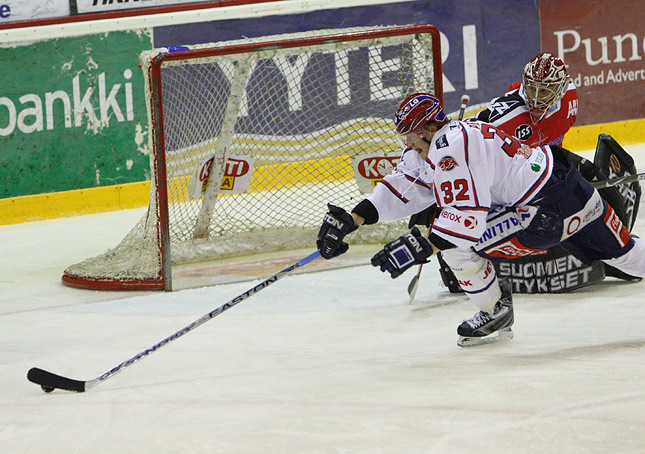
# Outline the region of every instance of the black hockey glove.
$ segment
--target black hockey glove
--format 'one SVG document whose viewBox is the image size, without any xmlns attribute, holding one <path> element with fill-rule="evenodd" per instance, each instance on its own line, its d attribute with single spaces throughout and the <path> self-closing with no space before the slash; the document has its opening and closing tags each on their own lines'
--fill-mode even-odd
<svg viewBox="0 0 645 454">
<path fill-rule="evenodd" d="M 433 223 L 435 218 L 438 214 L 440 210 L 436 204 L 434 204 L 429 207 L 425 209 L 420 212 L 416 213 L 409 218 L 408 228 L 411 229 L 416 225 L 422 225 L 426 227 L 430 227 Z"/>
<path fill-rule="evenodd" d="M 433 252 L 432 247 L 427 239 L 423 237 L 418 228 L 414 227 L 410 232 L 389 243 L 380 251 L 372 257 L 371 262 L 373 266 L 380 267 L 381 271 L 390 273 L 392 278 L 396 278 L 409 268 L 416 264 L 426 263 Z"/>
<path fill-rule="evenodd" d="M 354 223 L 353 217 L 343 209 L 332 204 L 328 204 L 329 211 L 325 215 L 323 222 L 318 234 L 318 238 L 316 244 L 322 255 L 325 259 L 330 259 L 344 253 L 348 250 L 348 244 L 343 241 L 344 237 L 358 228 Z"/>
</svg>

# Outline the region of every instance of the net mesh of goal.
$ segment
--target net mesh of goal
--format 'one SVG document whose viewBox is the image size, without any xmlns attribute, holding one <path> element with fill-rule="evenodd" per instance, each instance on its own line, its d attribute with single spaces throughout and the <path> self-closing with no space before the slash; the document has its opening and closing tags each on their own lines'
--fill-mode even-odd
<svg viewBox="0 0 645 454">
<path fill-rule="evenodd" d="M 328 30 L 146 51 L 139 56 L 146 80 L 152 189 L 147 213 L 116 248 L 65 269 L 63 283 L 78 287 L 117 289 L 171 289 L 171 264 L 193 262 L 271 251 L 315 247 L 316 234 L 329 202 L 350 209 L 364 197 L 355 176 L 351 160 L 369 153 L 400 154 L 401 142 L 395 133 L 392 121 L 394 111 L 405 96 L 416 91 L 430 91 L 442 98 L 438 31 L 432 25 Z M 346 238 L 352 243 L 377 243 L 390 240 L 405 229 L 404 222 L 363 227 Z"/>
</svg>

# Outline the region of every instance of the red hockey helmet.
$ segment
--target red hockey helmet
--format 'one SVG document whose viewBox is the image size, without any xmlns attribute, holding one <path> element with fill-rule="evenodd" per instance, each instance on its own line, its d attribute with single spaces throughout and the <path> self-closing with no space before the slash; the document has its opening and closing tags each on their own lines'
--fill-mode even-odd
<svg viewBox="0 0 645 454">
<path fill-rule="evenodd" d="M 537 123 L 543 119 L 551 108 L 563 97 L 567 90 L 568 82 L 568 75 L 563 61 L 549 53 L 541 53 L 536 56 L 525 66 L 523 76 L 523 90 L 527 100 L 532 120 Z"/>
<path fill-rule="evenodd" d="M 413 93 L 406 98 L 401 104 L 397 110 L 395 116 L 396 132 L 402 135 L 418 130 L 426 123 L 430 121 L 435 121 L 443 124 L 447 119 L 445 115 L 440 100 L 428 93 Z"/>
</svg>

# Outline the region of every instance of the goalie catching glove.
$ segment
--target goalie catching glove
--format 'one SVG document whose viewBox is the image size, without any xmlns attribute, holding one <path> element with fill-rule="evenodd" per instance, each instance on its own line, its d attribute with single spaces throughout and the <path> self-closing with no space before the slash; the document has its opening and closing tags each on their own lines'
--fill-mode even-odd
<svg viewBox="0 0 645 454">
<path fill-rule="evenodd" d="M 328 204 L 329 211 L 325 214 L 322 225 L 319 231 L 316 244 L 323 258 L 328 259 L 338 256 L 344 253 L 348 250 L 348 244 L 343 241 L 344 237 L 358 228 L 354 223 L 353 217 L 343 209 L 332 204 Z"/>
<path fill-rule="evenodd" d="M 380 267 L 381 271 L 390 273 L 392 278 L 396 278 L 409 268 L 416 264 L 426 263 L 428 258 L 433 254 L 433 248 L 427 239 L 423 237 L 418 228 L 414 227 L 410 233 L 404 235 L 393 241 L 386 244 L 383 249 L 373 256 L 371 263 L 373 266 Z"/>
</svg>

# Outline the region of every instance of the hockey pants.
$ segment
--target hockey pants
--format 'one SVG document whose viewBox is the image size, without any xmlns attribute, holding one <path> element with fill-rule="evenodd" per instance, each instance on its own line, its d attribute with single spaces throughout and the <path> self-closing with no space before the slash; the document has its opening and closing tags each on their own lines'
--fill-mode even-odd
<svg viewBox="0 0 645 454">
<path fill-rule="evenodd" d="M 530 224 L 526 228 L 515 233 L 513 240 L 515 247 L 529 251 L 544 250 L 559 244 L 565 250 L 586 264 L 601 260 L 633 276 L 645 277 L 645 241 L 632 237 L 613 210 L 600 196 L 587 180 L 573 167 L 556 160 L 551 178 L 530 204 L 539 209 Z M 449 249 L 442 252 L 445 261 L 453 271 L 462 288 L 474 304 L 484 311 L 490 311 L 501 294 L 495 271 L 490 261 L 471 250 Z M 480 254 L 486 255 L 485 248 Z"/>
</svg>

